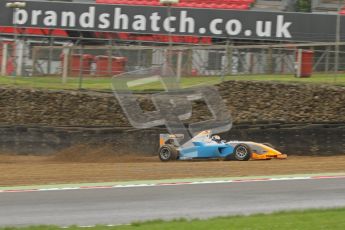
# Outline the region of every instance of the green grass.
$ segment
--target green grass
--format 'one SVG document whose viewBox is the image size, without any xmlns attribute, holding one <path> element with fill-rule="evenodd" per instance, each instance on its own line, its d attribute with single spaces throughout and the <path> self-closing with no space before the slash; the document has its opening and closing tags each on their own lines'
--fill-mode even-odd
<svg viewBox="0 0 345 230">
<path fill-rule="evenodd" d="M 183 229 L 190 230 L 207 230 L 212 229 L 223 230 L 266 230 L 270 229 L 287 230 L 324 230 L 328 229 L 337 230 L 341 230 L 345 229 L 345 208 L 340 209 L 315 210 L 288 212 L 283 212 L 265 215 L 263 214 L 248 216 L 223 217 L 206 220 L 176 220 L 167 222 L 159 220 L 132 224 L 127 226 L 108 227 L 102 226 L 98 226 L 86 229 L 96 230 L 106 229 L 111 230 L 158 230 L 162 229 L 169 230 Z M 18 228 L 0 228 L 0 230 L 14 230 L 18 229 L 33 230 L 56 230 L 61 228 L 51 226 L 32 226 L 34 227 Z M 74 225 L 67 229 L 84 229 L 86 228 L 79 228 Z"/>
<path fill-rule="evenodd" d="M 296 78 L 291 75 L 249 75 L 231 76 L 227 76 L 223 79 L 226 81 L 233 80 L 267 81 L 274 82 L 309 83 L 318 84 L 322 84 L 345 85 L 345 74 L 340 74 L 336 76 L 331 74 L 327 75 L 326 74 L 322 75 L 314 75 L 310 78 Z M 0 85 L 13 86 L 19 87 L 34 88 L 59 89 L 79 89 L 79 78 L 69 78 L 67 84 L 62 84 L 61 77 L 0 77 Z M 91 90 L 111 90 L 111 78 L 99 78 L 95 77 L 93 78 L 83 78 L 81 88 Z M 213 85 L 221 82 L 221 77 L 183 77 L 181 84 L 185 88 L 203 84 L 206 85 Z M 138 91 L 145 90 L 161 90 L 162 88 L 160 83 L 157 82 L 135 87 L 134 89 Z"/>
</svg>

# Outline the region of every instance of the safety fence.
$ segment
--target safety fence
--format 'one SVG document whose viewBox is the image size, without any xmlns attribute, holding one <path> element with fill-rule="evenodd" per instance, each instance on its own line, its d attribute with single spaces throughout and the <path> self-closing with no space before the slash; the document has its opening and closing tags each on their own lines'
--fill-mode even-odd
<svg viewBox="0 0 345 230">
<path fill-rule="evenodd" d="M 154 67 L 162 67 L 166 66 L 173 70 L 175 77 L 203 77 L 212 76 L 222 78 L 229 76 L 270 75 L 292 75 L 300 77 L 307 76 L 313 73 L 324 74 L 340 73 L 345 70 L 345 43 L 321 43 L 299 44 L 259 45 L 246 45 L 234 46 L 230 45 L 194 46 L 113 46 L 77 46 L 64 44 L 56 45 L 44 45 L 21 40 L 14 42 L 0 42 L 0 67 L 2 76 L 27 77 L 26 81 L 39 83 L 40 77 L 44 77 L 48 82 L 49 77 L 55 77 L 53 82 L 68 83 L 74 83 L 81 89 L 85 80 L 96 80 L 107 78 L 128 72 L 135 72 L 139 75 L 147 69 Z"/>
</svg>

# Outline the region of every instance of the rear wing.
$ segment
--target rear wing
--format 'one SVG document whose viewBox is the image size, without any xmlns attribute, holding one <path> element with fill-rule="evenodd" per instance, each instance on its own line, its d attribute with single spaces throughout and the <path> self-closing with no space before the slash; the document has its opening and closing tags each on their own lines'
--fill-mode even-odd
<svg viewBox="0 0 345 230">
<path fill-rule="evenodd" d="M 184 135 L 182 134 L 160 134 L 160 147 L 164 146 L 162 145 L 171 144 L 177 146 L 178 146 L 178 144 L 177 140 L 181 140 L 184 139 Z"/>
<path fill-rule="evenodd" d="M 178 143 L 178 140 L 182 140 L 184 139 L 184 135 L 182 134 L 160 134 L 160 147 L 161 147 L 166 144 L 171 144 L 176 146 L 180 145 Z M 193 142 L 207 142 L 211 140 L 211 130 L 206 130 L 199 133 L 189 141 L 184 145 L 187 145 Z"/>
</svg>

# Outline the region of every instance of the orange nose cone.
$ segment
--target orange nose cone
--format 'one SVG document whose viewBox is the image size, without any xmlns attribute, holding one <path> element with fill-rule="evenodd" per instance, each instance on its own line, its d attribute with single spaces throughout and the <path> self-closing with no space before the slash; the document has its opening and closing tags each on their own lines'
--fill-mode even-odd
<svg viewBox="0 0 345 230">
<path fill-rule="evenodd" d="M 261 144 L 256 144 L 265 150 L 266 152 L 264 154 L 260 154 L 254 153 L 252 155 L 252 159 L 263 160 L 274 159 L 287 159 L 287 155 L 280 152 L 268 146 Z"/>
</svg>

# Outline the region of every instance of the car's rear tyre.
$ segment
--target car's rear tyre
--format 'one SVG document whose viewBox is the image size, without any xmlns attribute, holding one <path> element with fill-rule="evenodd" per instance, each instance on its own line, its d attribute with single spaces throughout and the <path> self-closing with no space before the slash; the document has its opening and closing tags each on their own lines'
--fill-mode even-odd
<svg viewBox="0 0 345 230">
<path fill-rule="evenodd" d="M 232 154 L 235 160 L 240 161 L 246 161 L 250 160 L 251 156 L 252 156 L 252 152 L 249 146 L 245 144 L 240 144 L 236 146 L 234 150 L 234 153 Z"/>
<path fill-rule="evenodd" d="M 175 146 L 168 144 L 167 145 L 163 145 L 159 150 L 159 158 L 162 162 L 166 162 L 170 161 L 177 160 L 178 156 L 178 152 Z"/>
</svg>

